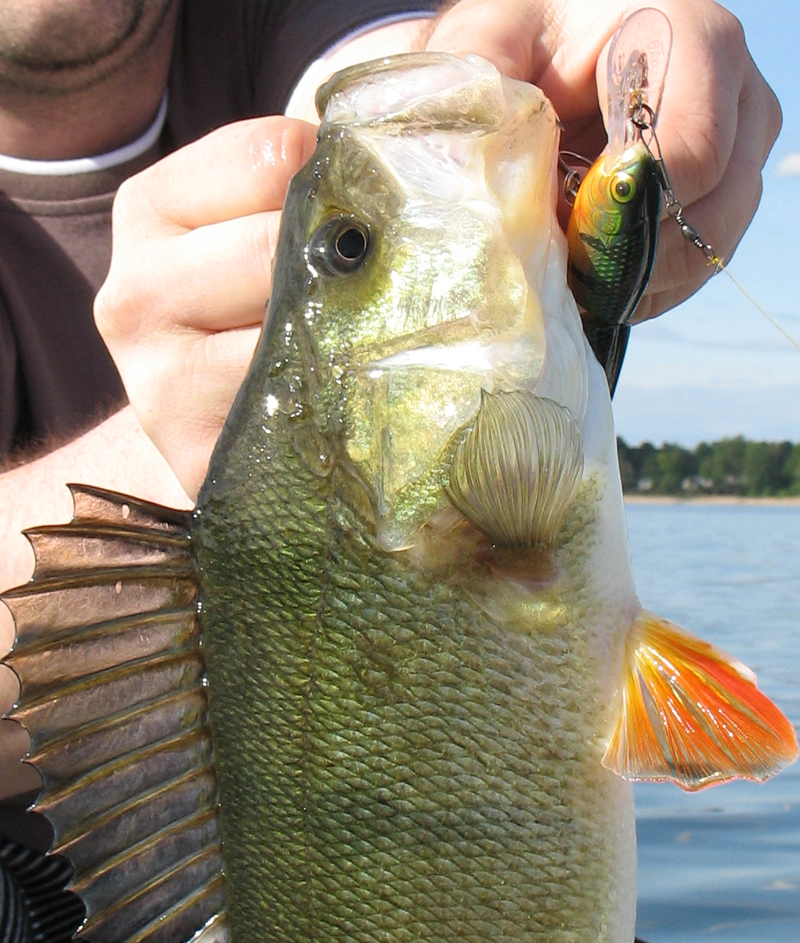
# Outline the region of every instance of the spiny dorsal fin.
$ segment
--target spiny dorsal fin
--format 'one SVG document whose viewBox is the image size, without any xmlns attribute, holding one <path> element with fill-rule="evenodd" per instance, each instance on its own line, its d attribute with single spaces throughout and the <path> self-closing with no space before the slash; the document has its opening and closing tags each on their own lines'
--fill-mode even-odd
<svg viewBox="0 0 800 943">
<path fill-rule="evenodd" d="M 604 766 L 632 781 L 673 781 L 688 791 L 734 779 L 763 781 L 797 759 L 799 746 L 791 723 L 773 703 L 757 689 L 755 675 L 731 656 L 651 613 L 642 611 L 635 621 L 628 641 L 624 680 L 619 695 L 619 716 L 604 758 Z"/>
<path fill-rule="evenodd" d="M 56 833 L 53 851 L 65 856 L 75 869 L 69 888 L 80 896 L 86 908 L 86 921 L 76 938 L 109 943 L 184 943 L 224 912 L 225 898 L 218 814 L 197 623 L 197 594 L 189 531 L 190 515 L 98 489 L 72 485 L 76 515 L 69 525 L 37 528 L 27 532 L 37 557 L 33 581 L 2 596 L 14 616 L 18 640 L 5 661 L 20 678 L 20 702 L 10 717 L 25 726 L 31 737 L 30 761 L 42 776 L 43 790 L 34 808 L 48 817 Z"/>
<path fill-rule="evenodd" d="M 457 449 L 451 469 L 448 493 L 453 503 L 466 518 L 500 547 L 552 546 L 556 540 L 583 473 L 583 449 L 580 429 L 570 411 L 556 402 L 525 391 L 492 394 L 484 393 L 475 423 Z"/>
</svg>

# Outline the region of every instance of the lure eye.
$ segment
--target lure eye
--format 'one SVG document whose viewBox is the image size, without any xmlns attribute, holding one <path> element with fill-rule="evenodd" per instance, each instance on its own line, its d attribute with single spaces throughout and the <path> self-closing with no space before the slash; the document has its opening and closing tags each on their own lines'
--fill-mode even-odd
<svg viewBox="0 0 800 943">
<path fill-rule="evenodd" d="M 616 202 L 625 204 L 631 201 L 636 193 L 636 183 L 633 177 L 627 172 L 619 172 L 612 177 L 610 188 L 612 196 Z"/>
<path fill-rule="evenodd" d="M 369 230 L 364 224 L 352 219 L 338 219 L 319 228 L 312 238 L 310 247 L 314 257 L 323 263 L 324 267 L 332 274 L 346 274 L 358 268 L 365 260 L 369 246 Z"/>
</svg>

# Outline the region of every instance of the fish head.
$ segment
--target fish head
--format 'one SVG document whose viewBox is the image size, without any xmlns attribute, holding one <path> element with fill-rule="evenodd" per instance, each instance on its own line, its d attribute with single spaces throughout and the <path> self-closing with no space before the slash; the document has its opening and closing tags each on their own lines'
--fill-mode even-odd
<svg viewBox="0 0 800 943">
<path fill-rule="evenodd" d="M 525 390 L 556 400 L 581 419 L 587 407 L 586 350 L 577 309 L 566 286 L 565 241 L 556 221 L 558 121 L 550 103 L 535 86 L 503 78 L 492 65 L 479 58 L 426 53 L 395 57 L 343 70 L 318 91 L 322 119 L 315 155 L 292 182 L 285 207 L 267 323 L 264 362 L 272 362 L 287 333 L 302 337 L 305 398 L 336 462 L 347 466 L 368 492 L 380 539 L 391 549 L 407 545 L 421 524 L 447 503 L 444 472 L 463 433 L 474 421 L 485 393 Z"/>
</svg>

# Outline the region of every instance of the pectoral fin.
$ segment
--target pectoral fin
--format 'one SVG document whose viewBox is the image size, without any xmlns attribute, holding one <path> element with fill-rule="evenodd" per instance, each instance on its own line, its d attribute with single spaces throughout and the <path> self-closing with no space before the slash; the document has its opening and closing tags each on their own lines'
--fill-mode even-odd
<svg viewBox="0 0 800 943">
<path fill-rule="evenodd" d="M 196 587 L 188 529 L 189 515 L 96 489 L 72 487 L 76 513 L 70 525 L 39 528 L 28 534 L 37 556 L 33 581 L 2 596 L 14 615 L 17 633 L 15 648 L 6 661 L 20 678 L 21 701 L 11 716 L 29 731 L 32 749 L 28 760 L 40 773 L 44 788 L 34 808 L 48 817 L 55 831 L 54 850 L 68 859 L 75 870 L 68 889 L 79 895 L 86 907 L 86 922 L 77 937 L 120 943 L 182 943 L 224 910 L 225 897 L 216 791 L 198 637 Z"/>
<path fill-rule="evenodd" d="M 557 540 L 566 514 L 575 496 L 584 468 L 583 444 L 578 424 L 568 409 L 553 401 L 525 391 L 484 393 L 474 425 L 457 449 L 451 469 L 448 494 L 455 507 L 476 527 L 488 536 L 496 546 L 519 548 L 536 546 L 551 547 Z"/>
<path fill-rule="evenodd" d="M 688 791 L 734 779 L 765 780 L 798 758 L 798 743 L 793 727 L 779 709 L 757 689 L 755 674 L 729 655 L 655 615 L 642 610 L 632 629 L 627 648 L 624 679 L 619 695 L 619 717 L 603 760 L 604 766 L 632 781 L 673 781 Z"/>
</svg>

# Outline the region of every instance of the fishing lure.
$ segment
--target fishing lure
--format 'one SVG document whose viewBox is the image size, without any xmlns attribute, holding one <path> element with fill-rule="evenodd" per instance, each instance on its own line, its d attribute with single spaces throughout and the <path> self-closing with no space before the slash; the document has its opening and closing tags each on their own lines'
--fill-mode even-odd
<svg viewBox="0 0 800 943">
<path fill-rule="evenodd" d="M 567 229 L 569 285 L 581 310 L 585 333 L 607 376 L 612 394 L 618 377 L 630 329 L 628 323 L 646 287 L 654 264 L 665 177 L 662 163 L 655 155 L 647 133 L 652 141 L 673 39 L 668 17 L 656 9 L 644 9 L 632 15 L 621 26 L 613 40 L 608 59 L 609 143 L 607 151 L 591 166 L 578 187 L 575 171 L 568 172 L 565 183 L 574 200 Z"/>
<path fill-rule="evenodd" d="M 608 60 L 609 142 L 607 151 L 593 163 L 567 151 L 560 155 L 566 195 L 573 205 L 567 229 L 569 285 L 579 306 L 587 339 L 606 373 L 612 396 L 617 382 L 630 332 L 630 319 L 645 290 L 655 261 L 662 196 L 666 215 L 675 220 L 684 238 L 702 252 L 715 274 L 722 271 L 757 310 L 798 350 L 800 343 L 778 324 L 732 275 L 714 248 L 685 217 L 684 206 L 676 196 L 662 155 L 655 127 L 671 50 L 672 33 L 669 21 L 661 11 L 650 8 L 637 11 L 622 24 L 612 42 Z M 584 176 L 570 166 L 570 161 L 586 164 L 589 168 Z"/>
</svg>

